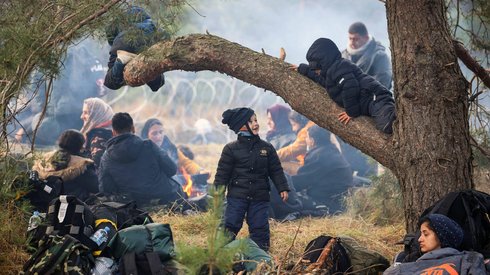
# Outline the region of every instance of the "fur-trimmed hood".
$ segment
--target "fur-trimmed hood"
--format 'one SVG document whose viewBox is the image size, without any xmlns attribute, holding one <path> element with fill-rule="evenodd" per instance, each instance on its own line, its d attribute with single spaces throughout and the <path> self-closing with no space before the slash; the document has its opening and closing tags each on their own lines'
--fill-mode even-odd
<svg viewBox="0 0 490 275">
<path fill-rule="evenodd" d="M 34 162 L 32 169 L 38 172 L 41 179 L 45 179 L 49 176 L 56 176 L 61 177 L 63 181 L 68 181 L 72 180 L 81 175 L 85 172 L 88 166 L 94 163 L 94 161 L 90 159 L 74 155 L 67 154 L 70 158 L 65 160 L 67 161 L 63 168 L 57 170 L 55 166 L 54 161 L 58 156 L 59 150 L 56 151 L 48 152 Z"/>
</svg>

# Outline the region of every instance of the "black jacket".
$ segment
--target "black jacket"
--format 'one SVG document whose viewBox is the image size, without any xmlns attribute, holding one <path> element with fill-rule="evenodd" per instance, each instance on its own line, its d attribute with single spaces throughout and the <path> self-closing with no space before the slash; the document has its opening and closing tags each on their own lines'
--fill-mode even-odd
<svg viewBox="0 0 490 275">
<path fill-rule="evenodd" d="M 342 58 L 340 52 L 333 42 L 327 39 L 317 39 L 310 48 L 307 54 L 307 58 L 309 62 L 314 64 L 321 69 L 320 76 L 315 75 L 314 70 L 306 64 L 301 64 L 298 69 L 299 72 L 325 87 L 332 100 L 345 109 L 348 115 L 352 117 L 357 117 L 361 115 L 370 116 L 370 108 L 371 104 L 374 100 L 381 101 L 385 100 L 394 102 L 391 92 L 372 77 L 362 72 L 362 70 L 350 61 Z M 328 40 L 331 43 L 324 42 Z"/>
<path fill-rule="evenodd" d="M 270 191 L 269 178 L 273 181 L 279 193 L 283 191 L 290 191 L 280 162 L 276 152 L 272 145 L 262 140 L 258 136 L 248 137 L 239 135 L 237 141 L 232 142 L 225 145 L 219 161 L 214 183 L 217 186 L 227 186 L 228 192 L 228 197 L 248 199 L 251 200 L 270 201 Z"/>
<path fill-rule="evenodd" d="M 314 148 L 306 154 L 305 159 L 304 166 L 299 168 L 297 175 L 292 176 L 293 184 L 298 192 L 305 190 L 308 196 L 317 202 L 329 206 L 330 211 L 334 212 L 341 208 L 340 201 L 340 194 L 344 193 L 353 183 L 353 179 L 351 167 L 345 160 L 337 148 L 333 144 L 323 145 Z"/>
<path fill-rule="evenodd" d="M 138 137 L 132 134 L 124 134 L 111 138 L 107 143 L 107 149 L 102 158 L 99 170 L 100 191 L 106 194 L 121 194 L 130 196 L 133 199 L 140 202 L 147 202 L 151 199 L 161 199 L 161 203 L 167 203 L 178 199 L 182 188 L 169 178 L 176 174 L 177 167 L 164 151 L 157 147 L 154 143 L 149 140 L 142 140 Z"/>
</svg>

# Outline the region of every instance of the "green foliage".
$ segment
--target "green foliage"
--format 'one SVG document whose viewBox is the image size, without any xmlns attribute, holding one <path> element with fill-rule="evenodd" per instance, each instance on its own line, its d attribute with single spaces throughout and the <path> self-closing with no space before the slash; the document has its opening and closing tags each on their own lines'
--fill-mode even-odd
<svg viewBox="0 0 490 275">
<path fill-rule="evenodd" d="M 186 274 L 215 274 L 219 272 L 223 274 L 230 270 L 233 264 L 235 254 L 240 251 L 242 247 L 224 249 L 224 246 L 230 242 L 230 238 L 221 226 L 221 221 L 223 213 L 224 193 L 224 188 L 215 189 L 213 186 L 210 189 L 209 211 L 205 214 L 207 245 L 205 248 L 195 246 L 181 245 L 177 244 L 177 253 L 178 261 L 187 268 Z"/>
<path fill-rule="evenodd" d="M 345 199 L 345 201 L 347 208 L 347 214 L 355 218 L 360 217 L 368 221 L 377 225 L 384 225 L 396 223 L 404 219 L 402 195 L 398 181 L 394 175 L 388 169 L 386 172 L 380 176 L 373 177 L 371 186 L 355 188 L 350 193 Z"/>
<path fill-rule="evenodd" d="M 6 154 L 4 146 L 0 147 L 0 155 L 3 157 L 0 161 L 0 205 L 2 205 L 2 211 L 0 211 L 0 250 L 7 253 L 0 253 L 0 266 L 4 266 L 7 270 L 2 270 L 8 273 L 16 273 L 27 259 L 28 255 L 24 251 L 25 246 L 27 241 L 25 233 L 27 226 L 28 217 L 31 212 L 31 206 L 26 202 L 17 200 L 21 195 L 27 191 L 27 175 L 25 171 L 28 165 L 29 160 L 21 156 L 15 156 L 10 154 Z"/>
</svg>

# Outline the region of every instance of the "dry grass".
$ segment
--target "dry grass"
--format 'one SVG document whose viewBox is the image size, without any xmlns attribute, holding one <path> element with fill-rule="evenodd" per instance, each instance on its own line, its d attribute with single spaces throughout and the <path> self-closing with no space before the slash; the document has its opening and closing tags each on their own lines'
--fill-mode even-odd
<svg viewBox="0 0 490 275">
<path fill-rule="evenodd" d="M 296 221 L 281 223 L 271 220 L 271 247 L 270 252 L 278 265 L 285 266 L 296 262 L 302 254 L 308 242 L 318 236 L 323 234 L 335 236 L 344 235 L 350 236 L 357 240 L 361 245 L 378 252 L 390 260 L 403 247 L 394 244 L 403 238 L 405 233 L 403 221 L 390 221 L 395 225 L 376 226 L 360 218 L 353 218 L 347 215 L 322 218 L 304 218 Z M 170 223 L 177 246 L 193 246 L 204 247 L 206 243 L 206 222 L 209 217 L 207 213 L 203 213 L 192 216 L 173 215 L 160 211 L 151 214 L 156 222 Z M 210 182 L 212 183 L 223 145 L 218 143 L 210 145 L 191 145 L 190 147 L 196 156 L 195 162 L 213 173 Z M 248 235 L 248 229 L 245 222 L 244 227 L 240 232 L 237 238 L 242 238 Z"/>
<path fill-rule="evenodd" d="M 17 274 L 22 269 L 22 265 L 29 259 L 29 254 L 24 250 L 25 246 L 24 247 L 25 238 L 24 236 L 27 225 L 23 218 L 24 213 L 16 206 L 12 203 L 6 203 L 3 207 L 3 211 L 0 211 L 0 221 L 2 225 L 0 227 L 0 274 Z"/>
<path fill-rule="evenodd" d="M 336 217 L 318 218 L 305 218 L 292 222 L 280 223 L 275 221 L 271 221 L 271 247 L 270 252 L 275 260 L 276 264 L 283 266 L 297 262 L 301 256 L 308 242 L 321 234 L 336 236 L 346 235 L 355 238 L 361 245 L 378 252 L 383 255 L 388 259 L 392 259 L 395 254 L 403 248 L 395 243 L 402 239 L 404 233 L 403 224 L 399 223 L 395 225 L 385 226 L 375 226 L 364 221 L 346 216 L 334 216 Z M 177 247 L 182 246 L 193 246 L 204 247 L 206 244 L 206 220 L 208 217 L 206 213 L 199 214 L 191 216 L 170 215 L 156 212 L 152 216 L 156 222 L 169 223 L 172 229 Z M 242 238 L 248 235 L 248 230 L 245 223 L 243 228 L 239 233 L 238 238 Z"/>
</svg>

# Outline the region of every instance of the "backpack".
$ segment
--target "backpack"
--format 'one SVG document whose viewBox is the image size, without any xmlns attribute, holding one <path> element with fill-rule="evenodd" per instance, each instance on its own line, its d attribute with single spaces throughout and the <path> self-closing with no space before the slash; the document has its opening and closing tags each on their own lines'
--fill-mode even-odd
<svg viewBox="0 0 490 275">
<path fill-rule="evenodd" d="M 43 180 L 39 179 L 38 172 L 33 170 L 29 172 L 29 185 L 30 189 L 28 193 L 22 197 L 26 199 L 34 206 L 34 209 L 40 212 L 46 212 L 48 208 L 49 203 L 54 199 L 64 193 L 64 187 L 62 178 L 57 176 L 50 176 Z"/>
<path fill-rule="evenodd" d="M 175 253 L 172 232 L 169 224 L 153 223 L 143 225 L 135 225 L 118 231 L 109 243 L 108 248 L 112 256 L 117 259 L 121 258 L 126 254 L 133 252 L 137 254 L 148 252 L 156 252 L 162 262 L 169 260 L 175 257 Z"/>
<path fill-rule="evenodd" d="M 351 265 L 349 257 L 345 249 L 341 244 L 341 239 L 329 236 L 322 235 L 309 242 L 305 249 L 302 259 L 292 268 L 292 273 L 310 273 L 314 271 L 320 271 L 320 273 L 314 273 L 317 274 L 341 274 L 347 271 Z"/>
<path fill-rule="evenodd" d="M 458 192 L 452 192 L 443 197 L 433 205 L 426 209 L 421 215 L 421 218 L 429 214 L 436 213 L 444 215 L 452 219 L 460 225 L 464 232 L 464 237 L 460 250 L 476 251 L 482 254 L 486 258 L 490 258 L 490 195 L 479 191 L 469 189 Z M 405 262 L 413 261 L 421 256 L 418 241 L 420 234 L 419 230 L 415 233 L 410 233 L 406 235 L 403 242 L 405 246 L 400 261 Z"/>
<path fill-rule="evenodd" d="M 62 236 L 50 236 L 45 238 L 37 251 L 24 265 L 22 274 L 30 275 L 31 274 L 68 274 L 72 275 L 77 274 L 90 274 L 91 269 L 94 265 L 94 261 L 90 249 L 82 244 L 76 239 L 69 235 Z"/>
<path fill-rule="evenodd" d="M 351 266 L 348 270 L 348 273 L 353 273 L 358 275 L 362 275 L 377 274 L 381 273 L 388 268 L 390 264 L 388 260 L 380 254 L 374 251 L 368 249 L 361 246 L 353 239 L 344 235 L 339 238 L 342 240 L 341 244 L 345 249 L 348 255 L 350 260 Z"/>
<path fill-rule="evenodd" d="M 110 220 L 113 224 L 112 226 L 116 226 L 117 231 L 135 225 L 141 225 L 150 223 L 154 223 L 152 219 L 147 212 L 138 208 L 135 201 L 125 203 L 110 201 L 105 201 L 107 202 L 102 202 L 95 205 L 91 205 L 90 207 L 96 219 L 96 225 L 97 229 L 99 228 L 97 220 L 104 220 L 102 219 Z"/>
<path fill-rule="evenodd" d="M 110 228 L 108 240 L 110 240 L 115 236 L 116 232 L 133 225 L 141 225 L 149 223 L 153 223 L 153 221 L 149 215 L 148 212 L 138 209 L 135 202 L 123 203 L 106 201 L 108 202 L 103 202 L 96 205 L 90 206 L 95 216 L 95 231 L 108 227 Z M 94 253 L 95 256 L 106 255 L 104 250 L 108 243 L 103 243 Z"/>
<path fill-rule="evenodd" d="M 155 252 L 147 252 L 141 253 L 129 252 L 122 257 L 119 264 L 118 268 L 119 274 L 124 275 L 136 275 L 140 274 L 163 275 L 168 275 L 179 274 L 178 270 L 171 260 L 164 263 L 161 262 L 159 255 Z"/>
<path fill-rule="evenodd" d="M 45 235 L 54 235 L 63 236 L 68 234 L 75 238 L 84 245 L 93 250 L 97 247 L 96 243 L 89 238 L 94 232 L 94 227 L 95 219 L 93 213 L 87 205 L 74 196 L 68 195 L 61 195 L 50 202 L 47 214 L 47 221 Z"/>
</svg>

